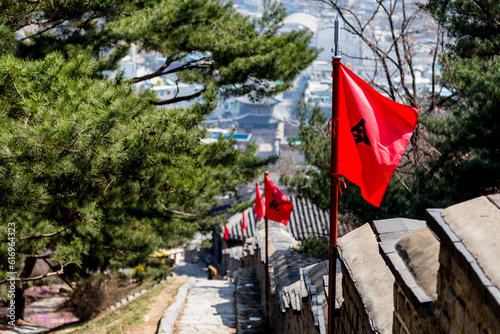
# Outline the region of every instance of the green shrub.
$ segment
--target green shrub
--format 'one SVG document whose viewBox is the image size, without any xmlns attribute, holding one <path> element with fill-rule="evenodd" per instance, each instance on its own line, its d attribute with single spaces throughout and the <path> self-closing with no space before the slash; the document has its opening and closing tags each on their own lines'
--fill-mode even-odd
<svg viewBox="0 0 500 334">
<path fill-rule="evenodd" d="M 306 239 L 302 241 L 299 247 L 294 249 L 296 252 L 310 256 L 318 259 L 325 260 L 329 258 L 329 238 L 317 238 L 310 235 Z"/>
</svg>

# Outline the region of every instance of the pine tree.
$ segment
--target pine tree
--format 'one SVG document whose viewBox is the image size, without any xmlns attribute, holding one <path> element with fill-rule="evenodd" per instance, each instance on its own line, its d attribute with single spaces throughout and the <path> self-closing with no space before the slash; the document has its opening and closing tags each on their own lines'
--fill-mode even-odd
<svg viewBox="0 0 500 334">
<path fill-rule="evenodd" d="M 217 220 L 209 214 L 219 196 L 255 178 L 270 160 L 257 159 L 255 146 L 249 145 L 245 151 L 234 149 L 234 140 L 223 138 L 211 145 L 202 144 L 207 131 L 202 123 L 216 106 L 218 96 L 249 94 L 255 97 L 277 93 L 287 88 L 298 73 L 314 59 L 317 51 L 308 46 L 311 36 L 304 32 L 280 33 L 279 26 L 284 14 L 282 7 L 267 2 L 271 10 L 258 20 L 252 20 L 236 13 L 232 7 L 212 0 L 190 1 L 96 1 L 63 0 L 59 1 L 5 1 L 0 4 L 0 159 L 0 232 L 3 239 L 7 238 L 8 226 L 15 225 L 16 271 L 20 270 L 20 285 L 16 296 L 18 317 L 22 317 L 23 289 L 36 259 L 49 257 L 59 265 L 50 274 L 86 275 L 99 270 L 136 263 L 158 248 L 177 245 L 197 232 L 217 229 Z M 136 92 L 132 84 L 146 79 L 117 77 L 113 82 L 103 76 L 103 70 L 117 68 L 118 61 L 126 55 L 132 42 L 147 51 L 160 52 L 167 60 L 150 78 L 174 72 L 182 82 L 201 84 L 203 88 L 198 94 L 160 101 L 149 91 Z M 10 269 L 8 242 L 0 244 L 0 280 L 4 282 Z M 185 108 L 163 109 L 156 106 L 200 97 L 202 101 Z"/>
<path fill-rule="evenodd" d="M 431 0 L 427 7 L 438 21 L 446 28 L 453 39 L 448 53 L 442 61 L 444 67 L 443 76 L 444 84 L 457 95 L 447 106 L 449 111 L 443 115 L 424 120 L 435 133 L 435 144 L 441 155 L 433 164 L 429 173 L 422 173 L 421 184 L 427 185 L 420 190 L 429 193 L 432 199 L 445 205 L 500 191 L 500 115 L 497 111 L 500 107 L 500 91 L 497 84 L 500 79 L 500 27 L 498 20 L 500 13 L 500 4 L 494 1 L 446 0 Z"/>
<path fill-rule="evenodd" d="M 158 105 L 170 104 L 199 97 L 210 84 L 219 87 L 223 95 L 238 96 L 248 94 L 255 98 L 272 95 L 288 89 L 296 76 L 312 62 L 318 51 L 310 47 L 311 36 L 305 29 L 283 34 L 279 29 L 286 14 L 283 6 L 269 0 L 265 1 L 266 10 L 260 19 L 251 19 L 238 14 L 230 2 L 223 4 L 217 0 L 172 0 L 150 1 L 143 0 L 109 1 L 60 0 L 36 2 L 9 2 L 0 6 L 0 22 L 5 21 L 5 29 L 0 31 L 21 32 L 25 37 L 4 47 L 15 48 L 17 57 L 39 59 L 54 51 L 60 51 L 66 59 L 82 52 L 87 52 L 98 61 L 98 70 L 117 69 L 118 61 L 127 54 L 132 43 L 142 50 L 159 53 L 165 58 L 165 62 L 153 72 L 140 77 L 132 78 L 134 83 L 169 74 L 175 74 L 183 82 L 200 84 L 204 88 L 188 96 L 179 96 L 165 100 L 151 99 L 151 103 Z"/>
</svg>

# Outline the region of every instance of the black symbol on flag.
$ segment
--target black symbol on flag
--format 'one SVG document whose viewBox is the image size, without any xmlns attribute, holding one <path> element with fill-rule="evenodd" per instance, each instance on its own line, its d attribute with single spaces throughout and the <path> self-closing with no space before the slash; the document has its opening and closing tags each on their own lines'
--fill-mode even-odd
<svg viewBox="0 0 500 334">
<path fill-rule="evenodd" d="M 279 205 L 274 198 L 270 203 L 269 206 L 270 208 L 276 210 L 274 211 L 279 211 Z"/>
<path fill-rule="evenodd" d="M 351 132 L 353 135 L 356 144 L 359 143 L 364 142 L 366 145 L 371 146 L 371 144 L 368 138 L 365 125 L 366 121 L 365 119 L 361 119 L 358 124 L 356 124 L 353 128 L 352 126 Z"/>
</svg>

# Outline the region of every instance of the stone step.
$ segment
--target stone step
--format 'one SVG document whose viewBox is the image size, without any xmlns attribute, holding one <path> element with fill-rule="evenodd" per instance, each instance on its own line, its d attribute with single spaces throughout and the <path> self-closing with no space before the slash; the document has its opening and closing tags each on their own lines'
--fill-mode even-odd
<svg viewBox="0 0 500 334">
<path fill-rule="evenodd" d="M 259 283 L 257 279 L 255 269 L 251 268 L 242 268 L 238 270 L 236 285 L 236 310 L 237 332 L 239 334 L 262 334 L 266 333 L 264 314 L 264 308 L 261 300 L 261 296 L 259 287 Z"/>
</svg>

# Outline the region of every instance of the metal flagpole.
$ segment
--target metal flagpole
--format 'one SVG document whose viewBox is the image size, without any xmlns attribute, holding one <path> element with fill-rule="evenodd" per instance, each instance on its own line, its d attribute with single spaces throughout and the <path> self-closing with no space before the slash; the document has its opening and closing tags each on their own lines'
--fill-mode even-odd
<svg viewBox="0 0 500 334">
<path fill-rule="evenodd" d="M 333 121 L 331 139 L 331 168 L 330 172 L 331 176 L 331 185 L 330 230 L 329 259 L 329 287 L 328 302 L 329 306 L 328 321 L 328 333 L 334 333 L 335 310 L 336 260 L 337 232 L 338 210 L 338 189 L 339 185 L 338 162 L 338 154 L 339 142 L 338 138 L 339 122 L 339 66 L 341 58 L 338 51 L 339 29 L 339 21 L 338 16 L 335 21 L 334 38 L 335 49 L 334 50 L 334 56 L 332 59 L 332 65 L 333 69 L 332 76 L 332 117 Z"/>
<path fill-rule="evenodd" d="M 268 252 L 268 226 L 267 209 L 266 207 L 265 214 L 265 320 L 266 326 L 269 326 L 269 305 L 268 307 L 269 299 L 269 272 L 268 257 L 269 259 Z M 263 187 L 266 187 L 266 182 L 264 182 L 265 186 Z M 266 176 L 269 173 L 265 173 Z M 264 193 L 265 195 L 265 191 L 264 189 Z"/>
<path fill-rule="evenodd" d="M 227 241 L 224 237 L 224 276 L 227 276 L 227 260 L 226 256 L 227 248 Z"/>
<path fill-rule="evenodd" d="M 244 268 L 244 260 L 245 262 L 244 255 L 245 254 L 244 249 L 245 241 L 244 230 L 242 230 L 242 253 L 241 264 L 241 268 Z M 245 212 L 242 213 L 245 214 Z"/>
</svg>

